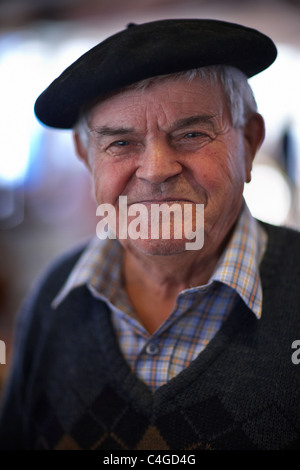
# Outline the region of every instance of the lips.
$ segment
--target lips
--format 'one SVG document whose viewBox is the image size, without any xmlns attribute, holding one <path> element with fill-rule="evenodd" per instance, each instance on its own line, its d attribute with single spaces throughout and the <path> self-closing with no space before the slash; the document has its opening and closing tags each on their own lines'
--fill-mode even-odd
<svg viewBox="0 0 300 470">
<path fill-rule="evenodd" d="M 129 205 L 138 204 L 143 204 L 147 205 L 152 204 L 161 204 L 165 203 L 169 204 L 174 203 L 187 203 L 196 204 L 196 202 L 190 199 L 188 199 L 180 197 L 172 196 L 173 197 L 149 199 L 129 200 L 127 204 L 129 207 Z"/>
</svg>

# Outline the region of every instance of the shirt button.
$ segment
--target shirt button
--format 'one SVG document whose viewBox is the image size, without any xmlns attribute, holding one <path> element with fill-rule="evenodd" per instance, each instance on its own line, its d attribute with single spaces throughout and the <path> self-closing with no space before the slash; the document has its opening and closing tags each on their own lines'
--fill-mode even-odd
<svg viewBox="0 0 300 470">
<path fill-rule="evenodd" d="M 159 347 L 156 343 L 152 343 L 150 342 L 146 347 L 145 349 L 146 353 L 153 356 L 159 352 Z"/>
</svg>

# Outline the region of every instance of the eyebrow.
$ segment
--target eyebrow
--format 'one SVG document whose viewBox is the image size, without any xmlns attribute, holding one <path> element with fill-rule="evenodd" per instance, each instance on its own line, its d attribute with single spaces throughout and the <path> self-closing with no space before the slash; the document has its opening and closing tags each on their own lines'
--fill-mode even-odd
<svg viewBox="0 0 300 470">
<path fill-rule="evenodd" d="M 200 124 L 208 124 L 212 128 L 214 128 L 214 123 L 213 121 L 215 117 L 214 115 L 194 115 L 196 116 L 191 116 L 184 118 L 180 118 L 177 120 L 170 126 L 172 130 L 175 130 L 187 127 L 191 125 Z M 123 128 L 125 127 L 115 128 L 107 126 L 97 127 L 90 129 L 90 132 L 95 132 L 101 136 L 110 136 L 123 135 L 130 134 L 136 132 L 136 128 Z"/>
<path fill-rule="evenodd" d="M 214 128 L 214 121 L 215 115 L 195 115 L 188 117 L 179 119 L 173 123 L 172 127 L 174 130 L 184 128 L 192 125 L 199 124 L 207 124 L 211 127 Z"/>
<path fill-rule="evenodd" d="M 102 126 L 104 127 L 96 127 L 92 129 L 90 129 L 91 132 L 95 131 L 98 135 L 103 136 L 109 136 L 122 135 L 129 134 L 135 132 L 135 129 L 131 128 L 114 128 L 106 126 Z"/>
</svg>

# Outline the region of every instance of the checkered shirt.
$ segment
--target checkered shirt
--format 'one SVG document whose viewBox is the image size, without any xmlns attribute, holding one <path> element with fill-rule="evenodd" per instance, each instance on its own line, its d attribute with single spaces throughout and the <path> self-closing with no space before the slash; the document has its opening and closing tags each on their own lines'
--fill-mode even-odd
<svg viewBox="0 0 300 470">
<path fill-rule="evenodd" d="M 154 391 L 175 376 L 190 364 L 212 339 L 236 304 L 240 297 L 259 320 L 261 315 L 262 305 L 262 290 L 259 275 L 259 265 L 267 245 L 267 236 L 264 230 L 252 216 L 245 204 L 230 241 L 207 284 L 183 290 L 177 297 L 173 310 L 165 321 L 153 334 L 149 334 L 139 321 L 123 286 L 121 269 L 123 249 L 117 240 L 111 239 L 101 240 L 94 238 L 87 247 L 72 271 L 65 284 L 53 303 L 54 308 L 77 286 L 86 284 L 94 296 L 106 302 L 111 312 L 114 327 L 121 351 L 131 368 L 148 387 Z"/>
</svg>

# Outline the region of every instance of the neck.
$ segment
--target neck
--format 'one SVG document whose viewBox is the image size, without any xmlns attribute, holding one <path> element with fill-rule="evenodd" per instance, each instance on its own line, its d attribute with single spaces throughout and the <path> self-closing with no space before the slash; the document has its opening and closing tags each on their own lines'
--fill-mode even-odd
<svg viewBox="0 0 300 470">
<path fill-rule="evenodd" d="M 124 250 L 123 271 L 125 288 L 131 302 L 140 321 L 149 333 L 153 333 L 166 319 L 172 311 L 178 294 L 183 290 L 192 287 L 206 284 L 209 280 L 215 268 L 221 252 L 217 251 L 212 255 L 203 255 L 202 250 L 196 253 L 192 251 L 186 251 L 175 255 L 159 256 L 147 255 L 143 253 L 138 256 L 133 252 L 129 250 Z"/>
<path fill-rule="evenodd" d="M 130 284 L 134 283 L 138 285 L 152 287 L 159 291 L 165 292 L 166 295 L 176 292 L 180 292 L 182 289 L 207 283 L 215 267 L 218 257 L 215 258 L 203 259 L 199 263 L 199 257 L 195 256 L 194 252 L 175 254 L 177 255 L 153 256 L 144 255 L 137 257 L 133 253 L 126 251 L 124 257 L 124 273 L 126 284 Z"/>
</svg>

